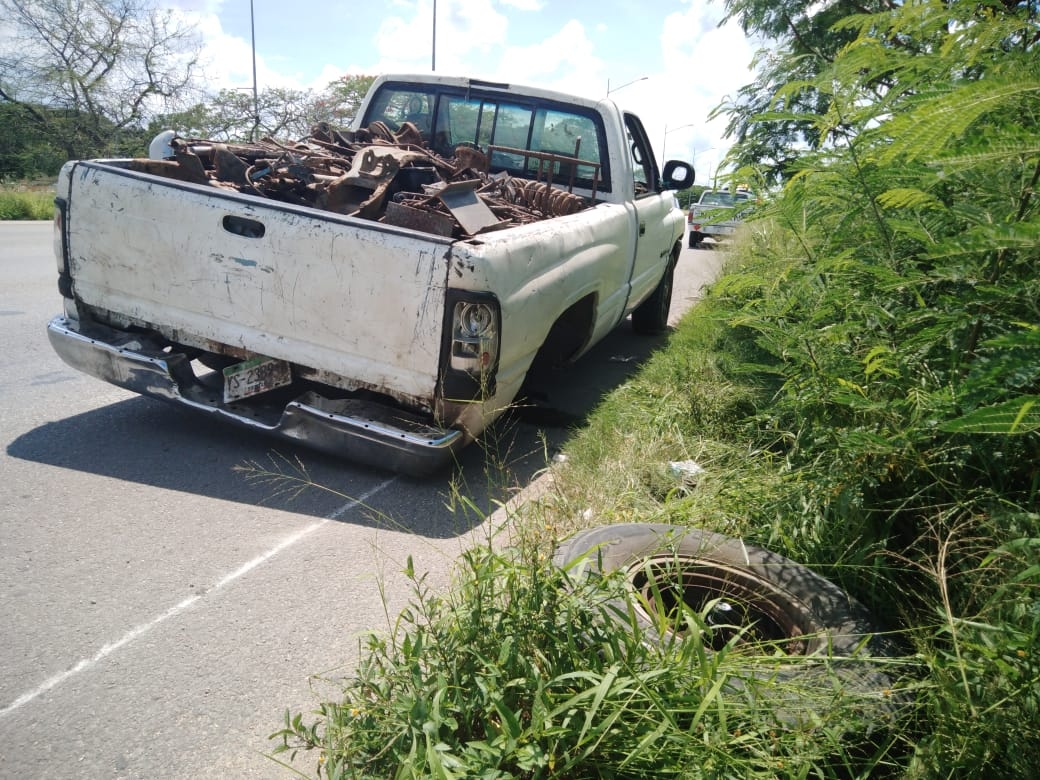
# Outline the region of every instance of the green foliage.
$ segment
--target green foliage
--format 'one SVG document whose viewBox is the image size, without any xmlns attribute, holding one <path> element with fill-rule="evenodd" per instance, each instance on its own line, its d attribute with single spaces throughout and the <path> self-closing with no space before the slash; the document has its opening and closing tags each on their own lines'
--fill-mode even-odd
<svg viewBox="0 0 1040 780">
<path fill-rule="evenodd" d="M 769 42 L 769 47 L 758 52 L 754 62 L 757 72 L 755 81 L 743 87 L 714 112 L 728 118 L 728 133 L 739 141 L 731 156 L 737 167 L 754 166 L 768 185 L 787 180 L 802 150 L 819 148 L 827 140 L 811 118 L 828 112 L 832 95 L 827 85 L 815 82 L 818 76 L 829 69 L 839 51 L 855 38 L 855 32 L 834 25 L 855 14 L 884 10 L 892 6 L 885 0 L 872 0 L 866 3 L 838 0 L 825 6 L 804 0 L 726 0 L 727 18 L 737 19 L 745 31 Z"/>
<path fill-rule="evenodd" d="M 802 156 L 784 193 L 770 204 L 772 218 L 791 234 L 792 249 L 763 253 L 720 289 L 736 324 L 748 331 L 786 379 L 769 412 L 769 439 L 781 432 L 789 468 L 821 470 L 830 475 L 815 498 L 825 525 L 836 508 L 870 507 L 857 512 L 865 536 L 887 546 L 891 533 L 914 534 L 933 508 L 964 500 L 964 480 L 980 485 L 963 511 L 971 512 L 998 501 L 1030 507 L 1036 499 L 1035 465 L 1040 458 L 1034 402 L 1040 389 L 1040 345 L 1036 327 L 1040 289 L 1035 272 L 1040 255 L 1040 206 L 1035 191 L 1040 172 L 1040 157 L 1033 136 L 1040 111 L 1040 67 L 1030 46 L 1013 46 L 1029 34 L 1030 23 L 1013 15 L 993 19 L 994 31 L 970 9 L 953 6 L 968 26 L 942 39 L 931 6 L 915 6 L 855 21 L 861 35 L 838 56 L 818 86 L 833 95 L 827 111 L 811 118 L 820 133 L 841 140 L 831 151 Z M 920 30 L 928 45 L 905 47 L 879 45 L 897 30 Z M 780 266 L 785 284 L 763 296 L 749 280 L 774 274 Z M 875 84 L 883 75 L 891 85 L 881 100 L 865 102 L 862 83 Z M 986 435 L 1021 434 L 996 446 Z M 975 78 L 965 78 L 964 62 L 975 63 Z"/>
<path fill-rule="evenodd" d="M 765 207 L 757 240 L 737 270 L 714 287 L 716 315 L 756 345 L 761 379 L 779 384 L 743 427 L 754 448 L 779 458 L 785 472 L 770 496 L 750 509 L 750 524 L 770 527 L 771 542 L 804 559 L 842 559 L 841 579 L 881 611 L 914 626 L 922 655 L 929 660 L 928 714 L 912 775 L 1029 777 L 1035 770 L 1022 756 L 1036 754 L 1038 571 L 1036 564 L 1037 502 L 1040 485 L 1040 337 L 1040 287 L 1036 272 L 1040 259 L 1040 150 L 1035 138 L 1040 112 L 1040 59 L 1036 56 L 1035 7 L 925 2 L 843 20 L 840 30 L 857 34 L 807 85 L 828 97 L 826 109 L 798 114 L 825 143 L 817 152 L 800 151 L 784 190 Z M 1016 747 L 1003 749 L 1005 731 Z"/>
<path fill-rule="evenodd" d="M 15 180 L 34 178 L 41 175 L 55 175 L 65 159 L 62 149 L 41 138 L 34 129 L 29 112 L 23 107 L 0 102 L 0 178 Z"/>
<path fill-rule="evenodd" d="M 344 127 L 350 124 L 357 114 L 364 98 L 375 79 L 375 76 L 357 75 L 348 75 L 334 81 L 327 85 L 319 104 L 324 115 L 320 118 L 336 127 Z"/>
<path fill-rule="evenodd" d="M 1020 537 L 993 548 L 992 537 L 1007 535 L 1007 528 L 992 527 L 986 518 L 974 518 L 938 544 L 928 576 L 939 584 L 938 622 L 927 646 L 929 675 L 925 698 L 927 725 L 913 760 L 911 776 L 948 777 L 952 771 L 961 777 L 1031 778 L 1036 775 L 1035 758 L 1040 740 L 1036 728 L 1040 712 L 1040 563 L 1040 538 Z M 1021 515 L 1000 518 L 1035 533 L 1040 517 Z"/>
<path fill-rule="evenodd" d="M 864 775 L 883 764 L 889 744 L 849 747 L 846 734 L 863 730 L 864 694 L 835 694 L 827 685 L 809 689 L 771 677 L 775 659 L 738 652 L 735 641 L 716 652 L 706 652 L 702 633 L 708 631 L 704 615 L 686 614 L 687 633 L 657 640 L 635 620 L 632 597 L 620 577 L 573 580 L 529 550 L 502 554 L 479 548 L 466 554 L 451 595 L 431 594 L 411 570 L 416 595 L 389 638 L 370 636 L 358 675 L 348 682 L 343 701 L 322 704 L 311 720 L 287 712 L 284 728 L 274 735 L 281 754 L 316 749 L 319 773 L 329 778 L 717 778 L 834 777 L 853 767 Z M 814 716 L 798 723 L 781 714 L 794 703 L 809 706 Z"/>
<path fill-rule="evenodd" d="M 822 139 L 817 152 L 783 142 L 789 180 L 757 213 L 734 248 L 727 272 L 638 378 L 613 394 L 568 449 L 571 459 L 558 477 L 557 512 L 601 522 L 633 519 L 684 521 L 749 537 L 802 561 L 815 562 L 903 632 L 925 667 L 917 688 L 918 718 L 893 774 L 906 777 L 1034 777 L 1040 739 L 1036 726 L 1040 704 L 1040 566 L 1038 562 L 1040 467 L 1040 282 L 1040 152 L 1036 138 L 1040 107 L 1035 6 L 925 3 L 847 19 L 841 29 L 855 33 L 813 78 L 778 89 L 781 98 L 807 88 L 828 97 L 815 111 L 768 111 L 761 122 L 796 119 Z M 663 463 L 691 457 L 707 469 L 692 490 L 667 476 Z M 743 179 L 769 178 L 772 158 L 737 174 Z M 752 138 L 739 151 L 754 161 L 758 148 Z"/>
<path fill-rule="evenodd" d="M 52 220 L 54 209 L 54 197 L 53 188 L 42 191 L 25 187 L 0 188 L 0 220 Z"/>
</svg>

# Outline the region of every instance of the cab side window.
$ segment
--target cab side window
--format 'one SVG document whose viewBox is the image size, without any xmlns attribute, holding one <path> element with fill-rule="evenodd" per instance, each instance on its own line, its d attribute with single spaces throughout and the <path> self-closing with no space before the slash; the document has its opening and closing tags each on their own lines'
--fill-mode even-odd
<svg viewBox="0 0 1040 780">
<path fill-rule="evenodd" d="M 638 196 L 654 192 L 657 188 L 658 174 L 657 166 L 653 151 L 641 122 L 635 115 L 625 113 L 625 122 L 629 151 L 633 172 L 634 193 Z"/>
<path fill-rule="evenodd" d="M 372 121 L 382 121 L 393 131 L 397 131 L 404 122 L 413 122 L 425 136 L 429 137 L 435 95 L 431 92 L 407 90 L 386 90 L 380 93 L 379 100 L 371 114 Z"/>
</svg>

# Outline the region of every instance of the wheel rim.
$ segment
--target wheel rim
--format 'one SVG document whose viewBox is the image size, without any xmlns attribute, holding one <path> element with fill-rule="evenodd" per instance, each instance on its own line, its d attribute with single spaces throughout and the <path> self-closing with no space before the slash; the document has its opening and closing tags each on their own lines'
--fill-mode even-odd
<svg viewBox="0 0 1040 780">
<path fill-rule="evenodd" d="M 669 555 L 648 558 L 628 570 L 628 578 L 638 595 L 636 608 L 652 625 L 664 614 L 671 632 L 680 635 L 689 633 L 690 618 L 694 615 L 698 631 L 712 650 L 718 651 L 731 644 L 749 648 L 766 645 L 790 655 L 806 655 L 810 649 L 807 635 L 817 630 L 792 601 L 770 583 L 749 570 L 695 557 Z"/>
</svg>

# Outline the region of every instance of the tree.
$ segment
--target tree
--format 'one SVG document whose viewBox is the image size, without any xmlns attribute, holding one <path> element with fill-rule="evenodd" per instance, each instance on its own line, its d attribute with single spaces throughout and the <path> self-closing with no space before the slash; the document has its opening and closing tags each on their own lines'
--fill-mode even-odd
<svg viewBox="0 0 1040 780">
<path fill-rule="evenodd" d="M 150 119 L 145 135 L 146 139 L 151 139 L 161 132 L 172 128 L 181 136 L 187 138 L 195 138 L 218 137 L 210 131 L 210 119 L 213 106 L 207 102 L 200 102 L 185 109 L 156 115 Z"/>
<path fill-rule="evenodd" d="M 28 111 L 17 105 L 0 103 L 0 178 L 24 179 L 51 176 L 57 172 L 65 159 L 61 149 L 41 138 L 34 132 Z"/>
<path fill-rule="evenodd" d="M 911 564 L 888 612 L 934 619 L 926 599 L 914 605 L 922 571 L 935 573 L 951 630 L 919 632 L 930 644 L 917 657 L 936 658 L 932 679 L 915 690 L 933 689 L 914 724 L 912 777 L 1036 777 L 1038 691 L 1035 661 L 1040 631 L 1035 599 L 1040 582 L 1036 541 L 1040 534 L 1040 278 L 1040 32 L 1037 1 L 924 0 L 834 21 L 834 33 L 851 39 L 805 86 L 826 98 L 817 110 L 794 115 L 819 138 L 818 150 L 805 150 L 789 165 L 785 186 L 755 217 L 763 218 L 745 267 L 715 288 L 730 296 L 728 315 L 756 364 L 768 366 L 771 403 L 760 419 L 763 448 L 782 447 L 788 492 L 783 506 L 768 506 L 768 517 L 797 517 L 802 538 L 823 538 L 837 531 L 861 550 L 888 549 L 862 570 L 885 558 Z M 1019 635 L 1026 638 L 1021 652 L 987 651 Z M 798 68 L 790 49 L 772 72 Z M 1022 561 L 1008 554 L 1018 548 L 1030 550 Z M 860 590 L 876 587 L 872 570 Z M 777 114 L 767 111 L 761 117 L 767 126 Z"/>
<path fill-rule="evenodd" d="M 755 63 L 758 69 L 756 81 L 741 88 L 736 98 L 715 110 L 729 116 L 727 133 L 736 138 L 739 145 L 731 154 L 737 167 L 753 164 L 764 177 L 766 184 L 778 183 L 790 175 L 792 163 L 803 149 L 818 149 L 823 140 L 809 116 L 827 112 L 830 100 L 829 93 L 812 82 L 832 64 L 840 51 L 855 39 L 855 30 L 834 28 L 835 23 L 853 16 L 890 10 L 897 5 L 889 0 L 840 0 L 822 5 L 814 0 L 727 0 L 727 20 L 735 18 L 746 32 L 772 41 L 772 46 L 759 52 Z"/>
<path fill-rule="evenodd" d="M 246 140 L 258 136 L 297 139 L 307 136 L 317 123 L 326 122 L 336 128 L 344 127 L 353 120 L 374 77 L 364 76 L 346 76 L 331 82 L 321 93 L 285 88 L 266 88 L 257 94 L 255 103 L 252 93 L 241 90 L 222 90 L 210 99 L 202 115 L 183 116 L 179 119 L 197 123 L 202 137 L 227 140 Z M 186 126 L 177 124 L 176 118 L 171 118 L 176 129 L 183 135 L 191 134 Z"/>
<path fill-rule="evenodd" d="M 18 106 L 40 139 L 62 150 L 67 159 L 140 150 L 147 120 L 160 111 L 187 105 L 191 101 L 201 47 L 193 28 L 180 25 L 170 11 L 151 10 L 142 0 L 0 0 L 0 9 L 15 33 L 0 45 L 0 102 Z"/>
<path fill-rule="evenodd" d="M 348 125 L 352 122 L 360 108 L 362 101 L 375 80 L 374 76 L 356 75 L 348 75 L 329 83 L 319 101 L 317 114 L 321 115 L 322 119 L 335 127 L 342 127 Z"/>
<path fill-rule="evenodd" d="M 264 136 L 299 139 L 307 134 L 312 123 L 314 98 L 310 90 L 297 90 L 289 88 L 266 88 L 258 92 L 255 102 L 253 94 L 244 90 L 224 89 L 210 97 L 203 123 L 206 137 L 217 139 L 243 141 Z M 185 128 L 176 128 L 183 134 Z"/>
</svg>

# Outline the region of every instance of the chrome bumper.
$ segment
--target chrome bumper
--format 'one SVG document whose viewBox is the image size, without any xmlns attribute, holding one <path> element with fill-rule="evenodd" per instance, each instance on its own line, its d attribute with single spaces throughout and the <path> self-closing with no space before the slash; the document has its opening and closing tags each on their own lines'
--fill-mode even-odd
<svg viewBox="0 0 1040 780">
<path fill-rule="evenodd" d="M 311 390 L 284 404 L 261 404 L 257 402 L 224 402 L 222 387 L 202 381 L 194 372 L 188 355 L 148 348 L 147 338 L 97 325 L 86 326 L 59 315 L 48 324 L 48 336 L 54 350 L 68 364 L 78 370 L 134 392 L 202 411 L 246 428 L 298 442 L 330 454 L 416 476 L 428 475 L 452 463 L 456 452 L 468 441 L 461 430 L 438 428 L 391 406 L 360 399 L 329 399 Z"/>
</svg>

